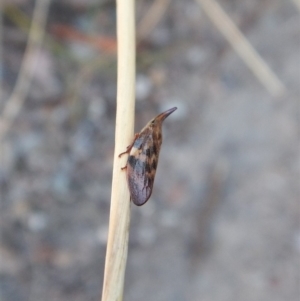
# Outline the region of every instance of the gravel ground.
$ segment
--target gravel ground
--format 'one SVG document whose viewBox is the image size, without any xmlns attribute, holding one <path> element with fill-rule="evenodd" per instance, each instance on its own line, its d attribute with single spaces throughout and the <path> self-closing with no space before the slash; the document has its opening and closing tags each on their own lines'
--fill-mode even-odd
<svg viewBox="0 0 300 301">
<path fill-rule="evenodd" d="M 137 84 L 136 127 L 137 131 L 158 113 L 173 106 L 179 107 L 166 121 L 163 128 L 164 138 L 153 196 L 144 207 L 132 207 L 131 229 L 124 295 L 124 301 L 297 301 L 300 297 L 299 150 L 300 44 L 299 8 L 296 1 L 218 1 L 285 86 L 286 92 L 281 96 L 272 96 L 241 60 L 195 1 L 173 0 L 159 23 L 140 45 L 137 54 Z M 41 51 L 31 87 L 21 111 L 1 144 L 0 189 L 0 301 L 58 301 L 100 300 L 102 285 L 109 211 L 113 152 L 116 87 L 116 60 L 113 48 L 95 47 L 81 36 L 108 37 L 115 41 L 115 7 L 113 1 L 69 1 L 52 1 L 46 29 L 46 41 Z M 2 39 L 3 73 L 0 106 L 1 112 L 15 85 L 27 40 L 26 22 L 31 20 L 33 1 L 13 1 L 11 10 L 4 4 Z M 142 20 L 152 1 L 137 1 L 137 20 Z M 57 30 L 59 25 L 70 31 Z M 25 20 L 20 17 L 19 12 L 25 13 Z M 70 29 L 80 33 L 71 35 Z M 20 22 L 16 25 L 14 15 Z"/>
</svg>

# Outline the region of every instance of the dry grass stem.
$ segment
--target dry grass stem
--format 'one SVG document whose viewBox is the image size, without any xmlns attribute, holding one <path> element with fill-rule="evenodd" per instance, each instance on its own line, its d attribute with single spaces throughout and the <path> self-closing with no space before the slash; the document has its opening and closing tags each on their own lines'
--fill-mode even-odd
<svg viewBox="0 0 300 301">
<path fill-rule="evenodd" d="M 287 90 L 283 84 L 273 72 L 266 63 L 260 56 L 241 32 L 236 26 L 230 18 L 222 9 L 216 1 L 212 0 L 195 0 L 202 8 L 207 15 L 219 30 L 232 46 L 245 63 L 252 71 L 258 79 L 269 92 L 272 96 L 280 96 Z"/>
<path fill-rule="evenodd" d="M 48 11 L 50 0 L 37 0 L 34 9 L 31 26 L 29 34 L 28 41 L 18 78 L 12 94 L 5 105 L 0 118 L 0 143 L 7 132 L 18 114 L 19 113 L 28 94 L 32 77 L 38 61 L 38 57 L 45 32 L 45 27 Z"/>
<path fill-rule="evenodd" d="M 118 51 L 118 67 L 117 90 L 117 107 L 115 137 L 115 147 L 113 173 L 111 202 L 109 228 L 105 267 L 102 296 L 102 301 L 121 301 L 123 297 L 124 280 L 127 256 L 129 230 L 130 216 L 130 197 L 127 185 L 125 174 L 121 169 L 125 164 L 125 157 L 121 159 L 117 156 L 125 150 L 133 138 L 134 122 L 135 92 L 135 13 L 134 0 L 117 0 L 117 29 Z"/>
<path fill-rule="evenodd" d="M 137 36 L 138 40 L 142 40 L 146 38 L 152 31 L 162 18 L 164 15 L 171 1 L 172 0 L 155 0 L 153 4 L 151 6 L 147 13 L 140 22 L 137 28 Z"/>
</svg>

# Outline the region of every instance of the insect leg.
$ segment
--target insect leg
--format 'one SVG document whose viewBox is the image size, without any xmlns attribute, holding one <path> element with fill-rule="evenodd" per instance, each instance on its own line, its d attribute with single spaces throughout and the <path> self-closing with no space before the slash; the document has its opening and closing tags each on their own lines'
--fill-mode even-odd
<svg viewBox="0 0 300 301">
<path fill-rule="evenodd" d="M 138 135 L 138 134 L 137 132 L 134 136 L 134 138 L 132 142 L 128 147 L 127 145 L 126 151 L 119 154 L 119 158 L 120 157 L 124 154 L 129 153 L 133 146 L 136 139 L 137 139 Z"/>
</svg>

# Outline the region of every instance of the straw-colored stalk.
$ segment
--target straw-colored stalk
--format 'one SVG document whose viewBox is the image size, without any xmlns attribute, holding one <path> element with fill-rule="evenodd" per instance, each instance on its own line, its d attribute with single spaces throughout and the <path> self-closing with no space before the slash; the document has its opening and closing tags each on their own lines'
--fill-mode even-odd
<svg viewBox="0 0 300 301">
<path fill-rule="evenodd" d="M 0 143 L 12 125 L 15 119 L 21 110 L 29 92 L 31 81 L 38 63 L 38 57 L 41 49 L 44 36 L 49 6 L 51 1 L 49 0 L 45 0 L 41 1 L 37 1 L 34 8 L 32 20 L 28 38 L 28 41 L 24 56 L 16 84 L 11 95 L 5 104 L 0 117 Z"/>
<path fill-rule="evenodd" d="M 282 95 L 287 91 L 284 85 L 277 76 L 270 68 L 234 23 L 221 7 L 215 0 L 194 0 L 201 6 L 203 10 L 231 45 L 236 52 L 254 74 L 257 78 L 268 91 L 272 95 L 276 97 Z"/>
<path fill-rule="evenodd" d="M 124 280 L 127 256 L 130 218 L 130 197 L 127 185 L 125 174 L 121 169 L 125 164 L 126 156 L 119 158 L 118 155 L 125 150 L 133 137 L 134 123 L 135 91 L 135 11 L 134 0 L 117 0 L 117 29 L 118 51 L 118 66 L 117 89 L 117 106 L 115 136 L 115 146 L 111 201 L 109 228 L 106 256 L 102 296 L 102 301 L 121 301 L 123 297 Z"/>
<path fill-rule="evenodd" d="M 157 25 L 162 19 L 166 12 L 171 1 L 172 0 L 156 0 L 152 2 L 151 6 L 144 17 L 142 19 L 139 23 L 137 27 L 137 37 L 138 41 L 144 40 L 154 29 Z"/>
</svg>

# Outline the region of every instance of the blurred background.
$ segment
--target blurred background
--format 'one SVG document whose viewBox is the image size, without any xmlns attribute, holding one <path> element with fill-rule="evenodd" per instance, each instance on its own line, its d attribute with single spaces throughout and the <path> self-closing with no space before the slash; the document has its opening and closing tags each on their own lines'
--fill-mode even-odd
<svg viewBox="0 0 300 301">
<path fill-rule="evenodd" d="M 136 131 L 140 130 L 152 117 L 173 106 L 179 107 L 164 123 L 164 137 L 153 195 L 147 204 L 139 208 L 132 205 L 132 216 L 124 295 L 124 301 L 296 301 L 300 298 L 299 147 L 300 46 L 300 0 L 257 0 L 251 1 L 223 0 L 218 3 L 211 0 L 137 0 L 136 5 L 137 39 Z M 1 0 L 0 41 L 0 152 L 0 301 L 61 301 L 100 300 L 103 276 L 109 214 L 116 102 L 116 1 L 102 0 L 36 0 Z"/>
</svg>

